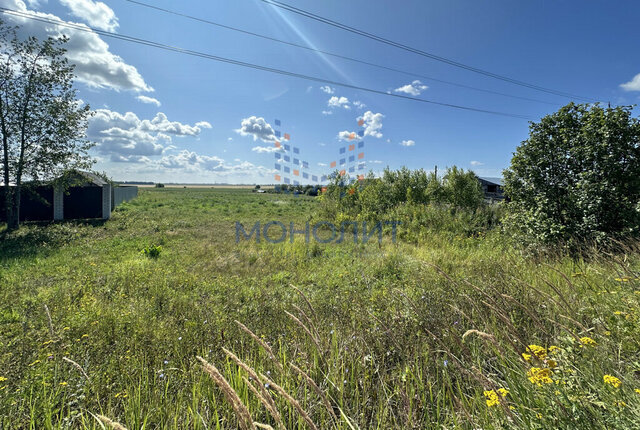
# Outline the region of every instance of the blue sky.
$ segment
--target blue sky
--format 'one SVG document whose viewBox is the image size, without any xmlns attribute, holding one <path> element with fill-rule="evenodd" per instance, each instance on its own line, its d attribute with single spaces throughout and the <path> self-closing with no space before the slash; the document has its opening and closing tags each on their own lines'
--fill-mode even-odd
<svg viewBox="0 0 640 430">
<path fill-rule="evenodd" d="M 21 33 L 39 36 L 68 34 L 70 59 L 77 63 L 79 97 L 97 111 L 89 126 L 89 137 L 98 144 L 92 154 L 99 160 L 95 168 L 119 180 L 215 183 L 274 183 L 274 127 L 291 134 L 291 144 L 300 148 L 301 158 L 309 161 L 311 173 L 322 174 L 332 169 L 325 165 L 339 158 L 338 149 L 350 143 L 340 139 L 340 132 L 364 131 L 366 170 L 379 171 L 386 166 L 433 169 L 454 165 L 472 169 L 482 176 L 500 176 L 517 145 L 528 136 L 527 120 L 437 106 L 284 76 L 166 51 L 5 14 L 3 19 L 22 25 Z M 637 45 L 640 4 L 630 1 L 613 2 L 555 1 L 517 2 L 510 0 L 479 2 L 449 0 L 399 2 L 354 0 L 300 1 L 288 0 L 290 4 L 328 18 L 425 51 L 518 80 L 615 104 L 634 104 L 640 100 L 640 56 Z M 100 2 L 90 0 L 6 1 L 4 7 L 187 49 L 373 89 L 435 101 L 521 115 L 536 120 L 568 103 L 570 99 L 506 83 L 423 57 L 281 10 L 258 0 L 198 0 L 190 1 L 146 0 L 154 5 L 284 40 L 406 71 L 404 75 L 260 39 L 140 6 L 123 0 Z M 410 73 L 541 101 L 529 101 L 466 89 L 417 76 Z M 281 119 L 282 127 L 275 127 L 274 119 Z M 356 122 L 365 119 L 363 128 Z"/>
</svg>

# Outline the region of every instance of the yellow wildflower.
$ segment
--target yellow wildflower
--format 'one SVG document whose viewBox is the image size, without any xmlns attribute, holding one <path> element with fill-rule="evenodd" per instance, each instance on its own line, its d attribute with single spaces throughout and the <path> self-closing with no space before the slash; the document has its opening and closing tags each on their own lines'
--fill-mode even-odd
<svg viewBox="0 0 640 430">
<path fill-rule="evenodd" d="M 88 334 L 84 334 L 80 337 L 83 338 L 87 338 L 90 336 Z"/>
<path fill-rule="evenodd" d="M 616 406 L 622 408 L 626 407 L 628 405 L 625 402 L 621 401 L 616 401 L 615 403 L 614 401 L 614 406 Z"/>
<path fill-rule="evenodd" d="M 530 361 L 532 356 L 531 355 L 531 354 L 522 353 L 522 355 L 525 361 Z"/>
<path fill-rule="evenodd" d="M 508 389 L 503 388 L 499 388 L 498 391 L 502 397 L 505 397 L 510 393 Z"/>
<path fill-rule="evenodd" d="M 603 377 L 604 383 L 609 384 L 616 388 L 618 388 L 621 384 L 622 383 L 621 380 L 614 376 L 610 375 L 604 375 Z"/>
<path fill-rule="evenodd" d="M 636 389 L 634 390 L 635 392 L 636 393 L 640 395 L 640 389 Z"/>
<path fill-rule="evenodd" d="M 30 364 L 29 363 L 29 367 L 31 367 L 41 362 L 40 360 L 36 360 Z"/>
<path fill-rule="evenodd" d="M 548 348 L 549 353 L 554 354 L 555 352 L 560 350 L 560 348 L 556 346 L 553 346 L 553 345 Z"/>
<path fill-rule="evenodd" d="M 580 340 L 581 344 L 580 347 L 584 346 L 582 345 L 594 347 L 598 344 L 591 338 L 589 337 L 581 337 Z"/>
<path fill-rule="evenodd" d="M 66 382 L 60 382 L 60 384 L 58 385 L 62 386 L 66 386 L 69 384 Z"/>
<path fill-rule="evenodd" d="M 48 345 L 56 341 L 52 340 L 49 340 L 45 342 L 44 341 L 43 346 L 44 346 Z"/>
<path fill-rule="evenodd" d="M 7 380 L 7 378 L 2 376 L 0 376 L 0 382 L 3 382 Z"/>
<path fill-rule="evenodd" d="M 543 360 L 547 357 L 547 353 L 546 349 L 540 346 L 536 345 L 529 345 L 528 348 L 538 359 Z"/>
<path fill-rule="evenodd" d="M 493 390 L 487 390 L 489 391 L 484 391 L 484 395 L 486 398 L 486 403 L 488 407 L 498 406 L 500 403 L 499 397 L 497 393 Z"/>
<path fill-rule="evenodd" d="M 557 363 L 556 361 L 552 359 L 548 359 L 546 362 L 547 366 L 552 369 L 557 367 Z"/>
<path fill-rule="evenodd" d="M 527 376 L 531 383 L 541 386 L 544 384 L 548 384 L 553 383 L 553 379 L 551 377 L 552 373 L 550 369 L 546 368 L 545 369 L 533 367 L 528 371 Z"/>
</svg>

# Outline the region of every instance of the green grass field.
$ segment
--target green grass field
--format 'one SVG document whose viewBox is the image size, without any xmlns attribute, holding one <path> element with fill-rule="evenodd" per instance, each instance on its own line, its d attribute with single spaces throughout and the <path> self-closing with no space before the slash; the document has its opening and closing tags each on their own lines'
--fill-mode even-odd
<svg viewBox="0 0 640 430">
<path fill-rule="evenodd" d="M 275 220 L 301 228 L 307 220 L 317 220 L 314 198 L 220 189 L 144 189 L 139 198 L 117 209 L 109 222 L 26 225 L 0 240 L 0 429 L 101 429 L 100 414 L 130 429 L 180 428 L 189 429 L 252 428 L 254 422 L 278 428 L 402 429 L 503 428 L 624 429 L 640 427 L 640 261 L 637 245 L 628 245 L 624 253 L 609 256 L 594 251 L 587 262 L 560 256 L 543 260 L 521 256 L 498 231 L 467 237 L 434 232 L 404 231 L 400 242 L 393 244 L 387 231 L 384 242 L 305 244 L 303 234 L 280 244 L 235 241 L 235 220 L 250 226 Z M 234 391 L 224 390 L 219 376 L 210 377 L 196 356 L 215 366 Z M 141 250 L 161 246 L 158 258 L 146 257 Z M 239 368 L 233 356 L 247 364 Z"/>
</svg>

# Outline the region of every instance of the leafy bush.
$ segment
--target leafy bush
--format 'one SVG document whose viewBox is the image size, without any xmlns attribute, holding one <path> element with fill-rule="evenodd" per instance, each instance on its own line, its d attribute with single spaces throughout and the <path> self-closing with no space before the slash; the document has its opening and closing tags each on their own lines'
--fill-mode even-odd
<svg viewBox="0 0 640 430">
<path fill-rule="evenodd" d="M 151 246 L 144 247 L 141 252 L 144 256 L 153 259 L 157 259 L 160 255 L 162 251 L 162 247 L 158 245 L 149 245 Z"/>
<path fill-rule="evenodd" d="M 448 169 L 442 178 L 421 169 L 411 170 L 405 167 L 394 171 L 387 168 L 379 179 L 370 174 L 361 181 L 350 182 L 348 176 L 336 174 L 331 175 L 331 182 L 321 197 L 320 213 L 322 217 L 340 222 L 349 220 L 372 221 L 401 221 L 404 229 L 416 229 L 443 230 L 465 235 L 472 235 L 480 231 L 484 231 L 497 225 L 501 211 L 494 208 L 487 208 L 479 181 L 473 172 L 454 167 Z"/>
<path fill-rule="evenodd" d="M 517 148 L 509 169 L 505 171 L 505 190 L 510 199 L 507 223 L 510 229 L 522 243 L 537 245 L 550 245 L 564 243 L 574 248 L 588 242 L 602 243 L 611 238 L 619 239 L 638 235 L 640 225 L 640 120 L 631 117 L 631 107 L 603 108 L 597 105 L 577 105 L 572 103 L 530 126 L 530 137 Z"/>
</svg>

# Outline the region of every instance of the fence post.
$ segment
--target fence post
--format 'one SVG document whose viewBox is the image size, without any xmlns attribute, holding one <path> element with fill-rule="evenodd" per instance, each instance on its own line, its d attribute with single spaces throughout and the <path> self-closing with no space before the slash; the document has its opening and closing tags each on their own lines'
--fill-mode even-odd
<svg viewBox="0 0 640 430">
<path fill-rule="evenodd" d="M 111 214 L 111 209 L 112 205 L 111 200 L 111 184 L 106 184 L 102 186 L 102 219 L 109 219 Z"/>
<path fill-rule="evenodd" d="M 64 219 L 64 187 L 60 184 L 54 185 L 53 208 L 53 218 L 55 221 Z"/>
</svg>

